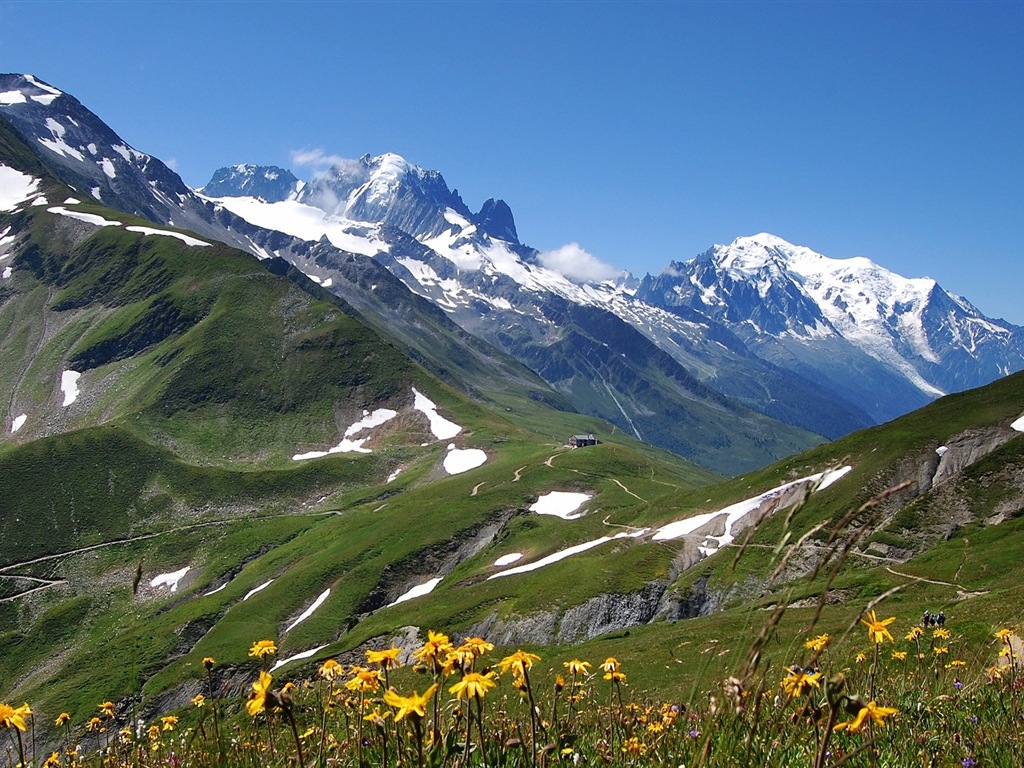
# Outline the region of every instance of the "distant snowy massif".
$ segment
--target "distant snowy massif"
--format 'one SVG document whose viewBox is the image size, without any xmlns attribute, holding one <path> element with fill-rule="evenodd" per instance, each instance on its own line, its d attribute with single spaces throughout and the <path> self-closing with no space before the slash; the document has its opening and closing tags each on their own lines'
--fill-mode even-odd
<svg viewBox="0 0 1024 768">
<path fill-rule="evenodd" d="M 341 162 L 306 184 L 284 168 L 241 165 L 220 168 L 204 188 L 192 191 L 161 161 L 132 148 L 74 98 L 28 75 L 1 75 L 0 114 L 81 193 L 114 208 L 247 250 L 260 259 L 288 263 L 415 347 L 426 360 L 436 352 L 421 336 L 444 333 L 450 320 L 458 341 L 482 356 L 477 338 L 532 368 L 578 412 L 603 417 L 627 433 L 726 472 L 742 471 L 784 454 L 908 412 L 941 395 L 977 386 L 1024 368 L 1022 328 L 987 317 L 964 298 L 946 292 L 931 279 L 904 279 L 864 258 L 836 260 L 764 233 L 740 238 L 686 261 L 671 261 L 660 274 L 637 279 L 627 273 L 600 283 L 570 276 L 520 240 L 510 207 L 493 198 L 473 212 L 438 172 L 425 170 L 392 153 Z M 737 455 L 729 436 L 741 429 L 766 445 L 764 455 Z M 11 199 L 30 197 L 29 181 L 0 173 L 0 186 Z M 435 316 L 398 290 L 393 278 L 444 314 Z"/>
</svg>

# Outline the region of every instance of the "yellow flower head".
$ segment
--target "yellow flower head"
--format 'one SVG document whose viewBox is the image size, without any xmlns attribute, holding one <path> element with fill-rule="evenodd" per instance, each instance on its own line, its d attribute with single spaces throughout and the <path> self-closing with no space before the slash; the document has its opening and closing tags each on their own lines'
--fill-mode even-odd
<svg viewBox="0 0 1024 768">
<path fill-rule="evenodd" d="M 894 660 L 905 661 L 908 655 L 906 651 L 892 651 L 891 655 Z"/>
<path fill-rule="evenodd" d="M 380 728 L 384 728 L 387 718 L 391 716 L 392 712 L 384 712 L 382 713 L 378 705 L 374 710 L 363 717 L 363 720 L 368 722 Z"/>
<path fill-rule="evenodd" d="M 276 654 L 278 649 L 274 641 L 270 640 L 260 640 L 253 644 L 249 651 L 248 655 L 254 657 L 262 659 L 268 656 Z"/>
<path fill-rule="evenodd" d="M 540 657 L 534 654 L 523 651 L 520 649 L 499 661 L 498 666 L 503 674 L 511 670 L 514 676 L 518 678 L 524 677 L 526 671 L 532 667 L 533 662 L 540 661 Z"/>
<path fill-rule="evenodd" d="M 204 667 L 208 670 L 212 669 L 216 662 L 213 657 L 203 657 L 203 663 Z"/>
<path fill-rule="evenodd" d="M 802 695 L 804 688 L 811 687 L 816 688 L 820 687 L 821 672 L 816 672 L 808 674 L 803 670 L 795 667 L 786 678 L 781 681 L 781 685 L 788 697 L 793 698 Z"/>
<path fill-rule="evenodd" d="M 367 650 L 366 653 L 368 663 L 376 664 L 382 669 L 393 669 L 401 666 L 398 659 L 402 649 L 391 646 L 389 649 L 377 651 L 375 650 Z"/>
<path fill-rule="evenodd" d="M 494 645 L 480 637 L 470 637 L 465 640 L 463 645 L 470 648 L 477 657 L 481 656 L 494 650 Z"/>
<path fill-rule="evenodd" d="M 923 633 L 923 629 L 919 626 L 915 626 L 905 635 L 904 639 L 908 641 L 916 641 Z"/>
<path fill-rule="evenodd" d="M 588 673 L 588 669 L 592 666 L 589 662 L 574 659 L 568 662 L 563 662 L 563 666 L 566 667 L 569 672 L 574 675 L 585 675 Z"/>
<path fill-rule="evenodd" d="M 178 722 L 178 717 L 171 715 L 161 717 L 162 731 L 173 731 Z"/>
<path fill-rule="evenodd" d="M 428 630 L 428 639 L 419 649 L 413 652 L 414 657 L 422 663 L 426 663 L 435 661 L 444 653 L 452 649 L 453 647 L 448 636 L 442 633 L 439 633 L 432 630 Z"/>
<path fill-rule="evenodd" d="M 496 684 L 493 679 L 494 673 L 490 672 L 486 674 L 471 672 L 463 676 L 461 680 L 449 688 L 449 691 L 454 694 L 459 699 L 465 698 L 470 699 L 474 698 L 483 699 L 486 695 L 488 689 L 495 687 Z"/>
<path fill-rule="evenodd" d="M 384 702 L 399 711 L 394 715 L 397 722 L 408 716 L 412 716 L 416 718 L 423 718 L 426 713 L 426 706 L 438 687 L 436 682 L 421 696 L 414 691 L 411 695 L 406 697 L 398 695 L 394 690 L 389 689 L 384 695 Z"/>
<path fill-rule="evenodd" d="M 114 717 L 115 713 L 114 708 L 114 704 L 109 701 L 103 701 L 98 707 L 102 715 L 106 717 L 110 718 Z"/>
<path fill-rule="evenodd" d="M 201 707 L 205 705 L 205 696 L 200 693 L 192 698 L 191 703 L 197 708 Z"/>
<path fill-rule="evenodd" d="M 941 647 L 936 647 L 933 649 L 936 656 L 942 655 L 943 654 L 947 654 L 949 650 L 948 646 L 943 646 Z"/>
<path fill-rule="evenodd" d="M 617 684 L 625 682 L 627 678 L 626 674 L 620 671 L 616 670 L 606 673 L 603 678 Z"/>
<path fill-rule="evenodd" d="M 857 664 L 863 663 L 867 660 L 867 656 L 864 652 L 860 652 L 856 655 L 855 660 Z"/>
<path fill-rule="evenodd" d="M 878 620 L 874 610 L 866 612 L 866 619 L 861 619 L 861 623 L 865 625 L 868 629 L 868 634 L 870 641 L 877 644 L 883 642 L 886 638 L 891 642 L 895 642 L 887 627 L 895 621 L 895 617 L 891 617 L 884 620 Z"/>
<path fill-rule="evenodd" d="M 26 730 L 25 716 L 32 714 L 26 703 L 23 707 L 15 708 L 6 703 L 0 703 L 0 726 L 9 729 L 16 729 L 23 732 Z"/>
<path fill-rule="evenodd" d="M 344 669 L 342 665 L 334 659 L 328 659 L 323 663 L 319 669 L 319 674 L 321 678 L 332 681 L 338 678 L 344 673 Z"/>
<path fill-rule="evenodd" d="M 60 755 L 57 751 L 50 753 L 50 755 L 43 764 L 44 768 L 58 768 L 61 764 L 61 760 Z"/>
<path fill-rule="evenodd" d="M 1014 635 L 1014 630 L 1009 628 L 1002 628 L 995 633 L 996 638 L 1003 642 L 1009 642 L 1008 639 L 1010 636 Z"/>
<path fill-rule="evenodd" d="M 250 696 L 247 706 L 247 710 L 250 715 L 254 717 L 265 708 L 267 695 L 272 681 L 272 676 L 265 671 L 261 671 L 258 680 L 252 684 L 253 691 Z"/>
<path fill-rule="evenodd" d="M 950 639 L 950 632 L 943 628 L 938 628 L 933 630 L 932 637 L 936 639 Z"/>
<path fill-rule="evenodd" d="M 345 683 L 345 687 L 350 691 L 362 693 L 371 693 L 377 691 L 380 686 L 380 681 L 379 672 L 376 670 L 354 668 L 354 675 L 350 680 Z"/>
<path fill-rule="evenodd" d="M 102 720 L 98 717 L 94 716 L 88 721 L 86 726 L 88 731 L 94 731 L 99 730 L 102 724 Z"/>
<path fill-rule="evenodd" d="M 804 647 L 816 653 L 820 653 L 828 644 L 830 638 L 828 632 L 810 639 L 805 642 Z"/>
<path fill-rule="evenodd" d="M 882 707 L 877 705 L 875 701 L 870 701 L 868 704 L 861 708 L 855 718 L 851 721 L 839 723 L 833 729 L 837 731 L 846 730 L 852 733 L 856 733 L 860 731 L 864 723 L 869 719 L 880 727 L 884 727 L 884 722 L 885 718 L 898 712 L 896 708 Z"/>
<path fill-rule="evenodd" d="M 607 673 L 618 671 L 620 664 L 615 657 L 608 657 L 601 665 L 602 670 Z"/>
<path fill-rule="evenodd" d="M 55 720 L 54 724 L 58 727 L 62 727 L 66 725 L 70 720 L 70 714 L 66 712 L 61 712 Z"/>
</svg>

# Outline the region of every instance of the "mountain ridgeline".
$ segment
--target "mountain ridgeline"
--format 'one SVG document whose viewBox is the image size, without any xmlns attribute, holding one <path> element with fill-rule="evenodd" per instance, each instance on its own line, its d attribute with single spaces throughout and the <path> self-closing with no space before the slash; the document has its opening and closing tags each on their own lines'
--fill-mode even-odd
<svg viewBox="0 0 1024 768">
<path fill-rule="evenodd" d="M 1019 329 L 988 317 L 932 281 L 903 279 L 864 259 L 836 261 L 764 234 L 740 239 L 641 280 L 579 281 L 552 270 L 544 254 L 521 243 L 510 207 L 496 199 L 473 212 L 441 177 L 390 154 L 344 163 L 308 184 L 281 169 L 241 165 L 220 170 L 201 193 L 188 189 L 164 163 L 132 148 L 71 96 L 29 75 L 0 75 L 0 384 L 6 394 L 0 454 L 0 701 L 31 701 L 40 742 L 58 747 L 64 734 L 50 724 L 64 710 L 83 725 L 103 700 L 115 702 L 117 729 L 171 712 L 198 718 L 191 699 L 212 683 L 228 716 L 250 689 L 259 664 L 246 651 L 260 637 L 278 642 L 273 679 L 301 681 L 327 658 L 363 664 L 367 647 L 415 647 L 428 628 L 539 649 L 558 670 L 563 657 L 621 658 L 635 693 L 704 690 L 726 662 L 742 665 L 747 643 L 720 642 L 781 618 L 794 637 L 807 631 L 805 606 L 820 608 L 822 629 L 839 637 L 870 601 L 888 600 L 916 618 L 924 607 L 945 609 L 961 632 L 989 639 L 1024 584 L 1017 537 L 1024 536 L 1024 390 Z M 595 443 L 573 448 L 569 436 L 594 433 Z"/>
</svg>

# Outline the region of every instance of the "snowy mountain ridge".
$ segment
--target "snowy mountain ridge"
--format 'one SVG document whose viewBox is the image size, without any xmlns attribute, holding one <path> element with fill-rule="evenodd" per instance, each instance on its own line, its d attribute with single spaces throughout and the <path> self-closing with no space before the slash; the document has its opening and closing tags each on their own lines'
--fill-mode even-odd
<svg viewBox="0 0 1024 768">
<path fill-rule="evenodd" d="M 902 278 L 864 259 L 835 260 L 764 233 L 716 246 L 689 262 L 672 261 L 660 275 L 587 280 L 583 276 L 614 275 L 614 269 L 574 269 L 571 260 L 588 256 L 577 246 L 554 258 L 520 242 L 511 208 L 501 200 L 488 199 L 475 214 L 437 171 L 426 170 L 393 153 L 338 162 L 305 184 L 285 169 L 247 164 L 223 167 L 198 194 L 157 159 L 132 148 L 73 97 L 24 75 L 0 75 L 0 112 L 72 186 L 117 209 L 242 248 L 262 259 L 283 258 L 323 287 L 372 312 L 377 281 L 354 280 L 361 267 L 344 254 L 367 257 L 438 308 L 461 329 L 527 364 L 584 413 L 601 416 L 641 438 L 687 454 L 677 441 L 681 425 L 654 439 L 666 426 L 665 412 L 699 401 L 716 413 L 740 405 L 829 438 L 905 413 L 942 394 L 982 384 L 1024 366 L 1020 329 L 986 318 L 965 300 L 946 293 L 931 280 Z"/>
</svg>

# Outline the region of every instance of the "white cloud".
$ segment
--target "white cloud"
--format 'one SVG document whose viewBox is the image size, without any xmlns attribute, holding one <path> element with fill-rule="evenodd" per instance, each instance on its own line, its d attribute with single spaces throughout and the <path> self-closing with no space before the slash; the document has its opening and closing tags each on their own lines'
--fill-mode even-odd
<svg viewBox="0 0 1024 768">
<path fill-rule="evenodd" d="M 336 165 L 344 165 L 353 161 L 340 156 L 325 153 L 323 149 L 317 148 L 312 149 L 292 150 L 290 153 L 292 164 L 299 166 L 311 166 L 315 168 L 323 168 Z"/>
<path fill-rule="evenodd" d="M 620 274 L 620 270 L 602 261 L 586 251 L 577 243 L 573 242 L 554 250 L 541 253 L 538 258 L 542 265 L 571 279 L 576 280 L 596 282 L 613 279 Z"/>
</svg>

